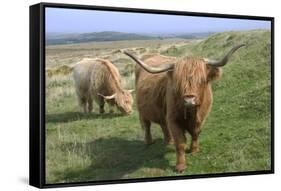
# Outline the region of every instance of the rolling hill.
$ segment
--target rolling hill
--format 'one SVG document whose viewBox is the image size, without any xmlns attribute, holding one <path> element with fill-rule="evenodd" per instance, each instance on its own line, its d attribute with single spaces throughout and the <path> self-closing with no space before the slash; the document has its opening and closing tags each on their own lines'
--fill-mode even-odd
<svg viewBox="0 0 281 191">
<path fill-rule="evenodd" d="M 193 39 L 204 38 L 208 36 L 213 33 L 197 33 L 175 34 L 145 34 L 129 33 L 121 32 L 109 31 L 106 31 L 102 32 L 80 33 L 47 33 L 46 38 L 46 44 L 49 45 L 71 44 L 90 42 L 97 42 L 112 41 L 133 40 L 145 40 L 160 39 L 160 40 L 173 38 L 188 39 Z"/>
<path fill-rule="evenodd" d="M 146 40 L 155 39 L 155 37 L 154 37 L 132 33 L 127 33 L 110 31 L 107 31 L 103 32 L 99 32 L 72 34 L 67 34 L 47 35 L 46 45 L 68 44 L 81 43 L 94 41 L 99 42 L 106 41 L 110 41 L 131 40 Z"/>
</svg>

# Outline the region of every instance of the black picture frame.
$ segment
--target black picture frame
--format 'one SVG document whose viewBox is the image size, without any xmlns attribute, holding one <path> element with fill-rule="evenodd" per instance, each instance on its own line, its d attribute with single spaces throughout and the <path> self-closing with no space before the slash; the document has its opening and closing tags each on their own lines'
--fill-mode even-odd
<svg viewBox="0 0 281 191">
<path fill-rule="evenodd" d="M 270 174 L 274 173 L 274 17 L 267 17 L 243 15 L 219 14 L 176 11 L 146 9 L 111 7 L 84 5 L 46 3 L 41 3 L 30 6 L 30 56 L 30 100 L 30 122 L 29 157 L 29 184 L 39 188 L 45 188 L 62 187 L 75 186 L 94 185 L 105 184 L 128 183 L 155 181 L 160 181 L 184 179 L 217 177 L 238 176 L 247 175 Z M 45 179 L 45 108 L 45 8 L 62 8 L 88 10 L 97 10 L 122 12 L 149 13 L 171 15 L 178 15 L 204 17 L 229 18 L 235 18 L 253 20 L 271 21 L 271 168 L 270 170 L 243 172 L 223 173 L 213 174 L 195 175 L 168 177 L 151 178 L 108 180 L 84 182 L 68 183 L 46 184 Z"/>
</svg>

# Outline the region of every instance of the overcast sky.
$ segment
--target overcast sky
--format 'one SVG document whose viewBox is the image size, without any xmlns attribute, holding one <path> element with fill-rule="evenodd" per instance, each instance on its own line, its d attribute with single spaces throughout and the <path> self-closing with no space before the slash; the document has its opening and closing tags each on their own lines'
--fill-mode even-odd
<svg viewBox="0 0 281 191">
<path fill-rule="evenodd" d="M 139 33 L 152 33 L 156 34 L 160 33 L 164 34 L 175 33 L 185 33 L 208 32 L 217 32 L 233 30 L 267 29 L 270 29 L 270 21 L 247 20 L 243 19 L 232 19 L 214 18 L 204 17 L 182 16 L 138 13 L 114 12 L 106 11 L 84 10 L 78 9 L 46 8 L 46 33 L 85 33 L 90 32 L 113 31 Z"/>
</svg>

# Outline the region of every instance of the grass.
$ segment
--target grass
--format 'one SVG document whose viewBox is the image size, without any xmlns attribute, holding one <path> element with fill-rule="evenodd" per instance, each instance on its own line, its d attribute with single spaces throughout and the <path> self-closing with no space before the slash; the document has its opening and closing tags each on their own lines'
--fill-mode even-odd
<svg viewBox="0 0 281 191">
<path fill-rule="evenodd" d="M 240 49 L 231 59 L 228 65 L 223 68 L 223 75 L 220 81 L 213 83 L 214 104 L 204 126 L 200 137 L 200 152 L 196 154 L 186 154 L 187 168 L 183 175 L 230 172 L 269 170 L 271 166 L 271 152 L 270 148 L 271 140 L 271 113 L 270 54 L 270 31 L 255 31 L 217 33 L 204 40 L 184 43 L 179 42 L 161 45 L 153 50 L 166 55 L 176 56 L 193 55 L 214 58 L 219 57 L 234 45 L 240 43 L 246 43 L 247 47 Z M 129 116 L 123 116 L 117 111 L 112 114 L 107 113 L 102 115 L 97 113 L 98 107 L 94 106 L 94 113 L 86 115 L 80 114 L 71 75 L 47 77 L 46 92 L 46 173 L 47 183 L 56 183 L 105 180 L 150 177 L 173 176 L 181 175 L 174 171 L 176 161 L 174 146 L 164 144 L 162 132 L 157 125 L 153 125 L 152 133 L 155 144 L 148 146 L 143 144 L 143 132 L 139 123 L 138 114 L 134 104 L 134 113 Z M 124 85 L 129 88 L 134 85 L 132 75 L 124 76 Z M 63 62 L 71 51 L 61 51 Z M 116 54 L 109 58 L 114 60 L 127 57 Z M 114 47 L 107 52 L 113 52 L 118 47 Z M 61 64 L 58 56 L 57 65 Z M 76 51 L 74 55 L 83 53 Z M 64 49 L 63 45 L 56 48 Z M 56 64 L 52 60 L 50 65 Z M 46 57 L 51 58 L 51 53 Z M 75 59 L 71 57 L 67 59 Z"/>
</svg>

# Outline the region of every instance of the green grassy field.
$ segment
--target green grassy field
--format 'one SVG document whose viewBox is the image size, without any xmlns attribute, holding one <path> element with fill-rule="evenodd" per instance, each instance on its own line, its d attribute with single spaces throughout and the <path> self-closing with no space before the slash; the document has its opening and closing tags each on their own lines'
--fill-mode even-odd
<svg viewBox="0 0 281 191">
<path fill-rule="evenodd" d="M 230 172 L 269 170 L 271 166 L 271 152 L 270 148 L 271 140 L 271 93 L 270 74 L 271 46 L 270 31 L 258 30 L 242 32 L 228 32 L 215 34 L 206 39 L 193 41 L 169 41 L 165 43 L 153 43 L 150 47 L 147 41 L 144 49 L 138 48 L 134 49 L 137 55 L 153 52 L 158 52 L 165 55 L 176 56 L 194 55 L 202 57 L 215 58 L 219 57 L 236 44 L 243 43 L 247 44 L 246 48 L 241 48 L 231 59 L 228 65 L 223 68 L 223 75 L 220 81 L 213 83 L 214 102 L 212 110 L 204 125 L 200 138 L 200 152 L 196 154 L 186 154 L 187 168 L 183 175 Z M 94 106 L 94 113 L 86 115 L 80 113 L 71 74 L 50 77 L 46 78 L 46 183 L 57 183 L 135 178 L 150 177 L 173 176 L 180 175 L 174 171 L 176 161 L 174 145 L 164 145 L 162 131 L 159 126 L 153 124 L 152 133 L 155 143 L 149 146 L 143 144 L 143 133 L 138 118 L 138 114 L 134 104 L 134 114 L 127 116 L 123 116 L 117 111 L 112 114 L 107 113 L 102 115 L 98 114 L 98 106 Z M 133 73 L 124 71 L 124 64 L 133 65 L 132 61 L 122 54 L 116 52 L 119 45 L 115 43 L 113 48 L 108 47 L 104 50 L 97 47 L 93 48 L 88 44 L 84 50 L 82 44 L 68 48 L 61 45 L 47 48 L 47 66 L 54 66 L 64 64 L 70 64 L 83 57 L 89 57 L 91 52 L 95 52 L 94 56 L 106 57 L 113 61 L 126 76 L 124 76 L 124 86 L 132 89 L 134 82 Z M 127 42 L 127 47 L 137 47 L 134 42 Z M 123 41 L 122 48 L 126 47 Z"/>
</svg>

